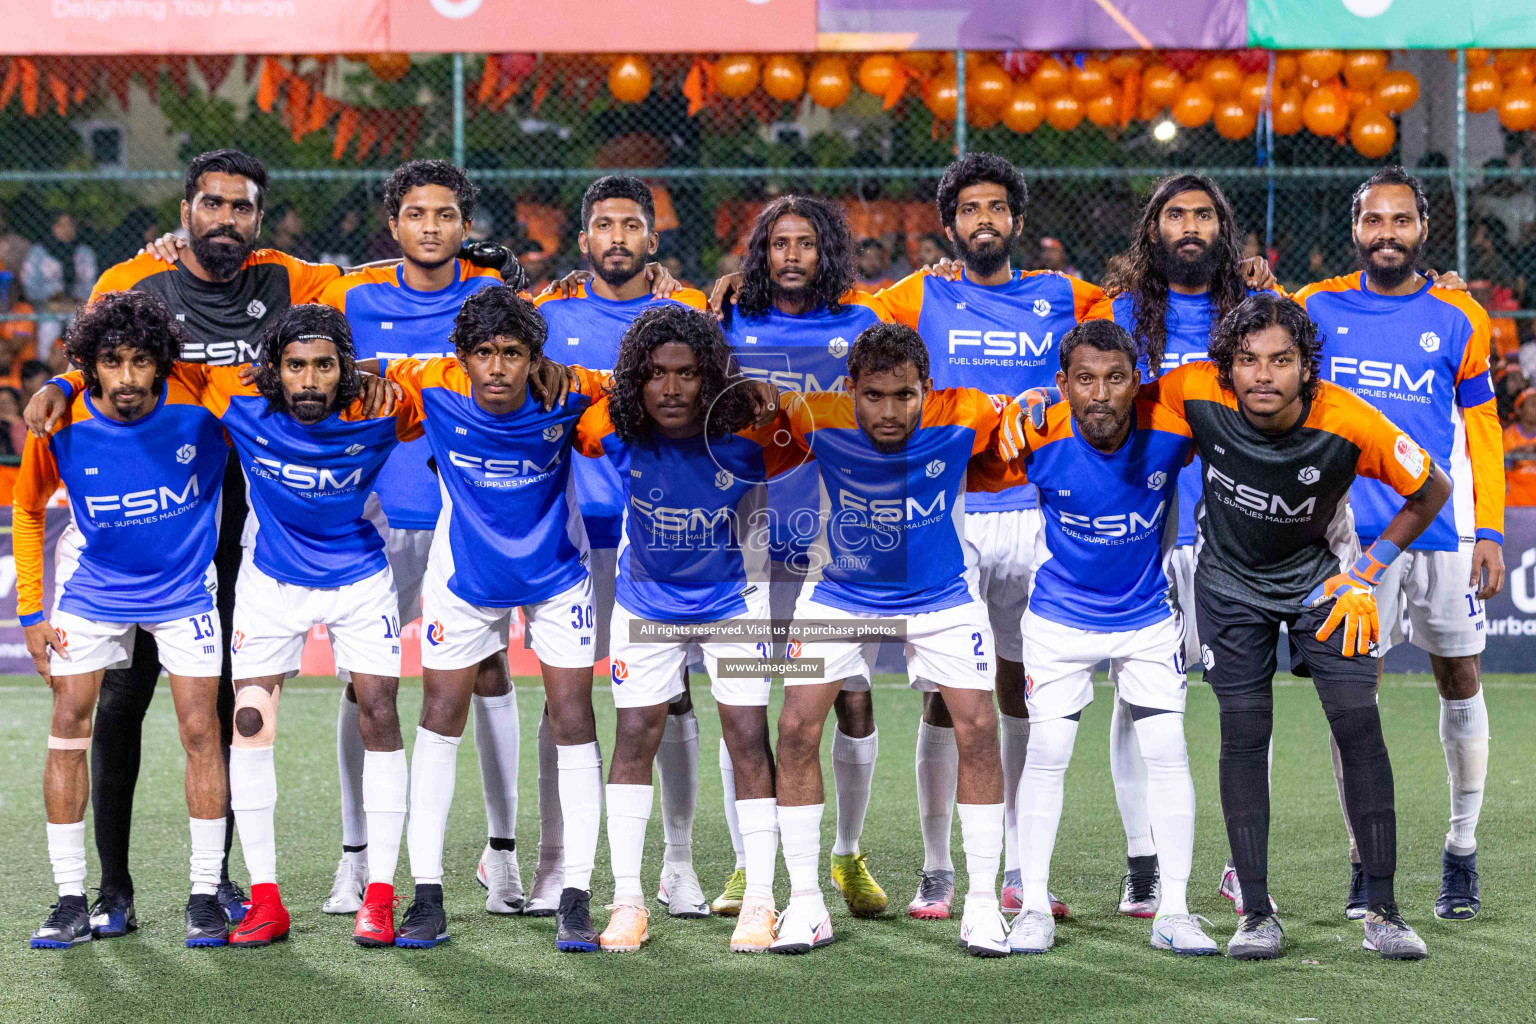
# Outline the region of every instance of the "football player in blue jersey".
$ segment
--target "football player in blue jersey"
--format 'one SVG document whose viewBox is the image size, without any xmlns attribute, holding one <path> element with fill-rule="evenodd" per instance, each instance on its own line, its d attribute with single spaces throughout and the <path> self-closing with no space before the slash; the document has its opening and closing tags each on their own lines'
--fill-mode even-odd
<svg viewBox="0 0 1536 1024">
<path fill-rule="evenodd" d="M 184 387 L 166 381 L 186 334 L 159 298 L 141 291 L 107 295 L 84 312 L 65 337 L 66 353 L 83 372 L 84 385 L 67 418 L 46 437 L 29 435 L 15 492 L 13 519 L 19 617 L 38 672 L 51 687 L 53 705 L 44 775 L 47 843 L 59 900 L 29 943 L 34 948 L 66 948 L 93 938 L 85 900 L 85 812 L 92 717 L 105 670 L 130 662 L 138 628 L 158 639 L 158 657 L 169 677 L 185 759 L 186 796 L 190 818 L 192 892 L 185 913 L 187 947 L 226 945 L 227 923 L 216 898 L 224 847 L 227 787 L 216 704 L 222 654 L 212 561 L 217 541 L 218 508 L 227 450 L 218 423 Z M 62 482 L 67 486 L 74 518 L 57 548 L 57 594 L 51 618 L 43 617 L 44 507 Z"/>
<path fill-rule="evenodd" d="M 1093 670 L 1107 657 L 1118 704 L 1124 704 L 1137 734 L 1149 791 L 1145 811 L 1163 857 L 1162 897 L 1150 907 L 1153 946 L 1186 955 L 1217 955 L 1220 951 L 1189 912 L 1186 899 L 1194 835 L 1195 799 L 1183 731 L 1186 684 L 1180 614 L 1169 603 L 1162 557 L 1172 533 L 1169 511 L 1192 446 L 1188 423 L 1139 396 L 1138 346 L 1126 330 L 1110 321 L 1090 320 L 1068 332 L 1061 342 L 1057 384 L 1067 402 L 1051 408 L 1042 427 L 1022 430 L 1020 470 L 1038 487 L 1044 522 L 1040 557 L 1022 630 L 1027 699 L 1031 726 L 1027 760 L 1017 793 L 1023 907 L 1013 924 L 1009 942 L 1014 953 L 1042 953 L 1053 947 L 1055 927 L 1046 885 L 1063 803 L 1064 779 L 1082 713 L 1093 700 Z"/>
<path fill-rule="evenodd" d="M 623 336 L 637 315 L 658 304 L 681 304 L 702 309 L 706 298 L 695 289 L 681 288 L 658 265 L 646 263 L 659 247 L 653 195 L 645 182 L 632 176 L 608 175 L 593 182 L 583 194 L 578 247 L 592 267 L 547 290 L 535 300 L 548 325 L 551 357 L 603 372 L 614 367 Z M 705 917 L 711 911 L 692 864 L 692 831 L 697 799 L 698 723 L 686 687 L 671 707 L 657 758 L 666 854 L 656 899 L 678 918 Z M 580 459 L 572 469 L 590 544 L 595 614 L 594 654 L 598 660 L 607 658 L 624 492 L 616 470 L 608 460 Z M 555 780 L 555 743 L 542 723 L 538 735 L 541 831 L 539 854 L 525 913 L 552 914 L 561 892 L 560 808 Z"/>
<path fill-rule="evenodd" d="M 479 267 L 459 254 L 475 216 L 479 189 L 460 168 L 442 160 L 415 160 L 398 167 L 382 187 L 388 225 L 402 252 L 401 262 L 344 275 L 327 287 L 320 301 L 343 311 L 351 326 L 358 359 L 429 359 L 451 354 L 450 335 L 455 317 L 466 298 L 503 281 L 496 269 Z M 519 731 L 517 706 L 502 661 L 489 658 L 476 682 L 471 701 L 487 818 L 487 840 L 476 875 L 488 891 L 486 905 L 490 913 L 517 914 L 524 901 L 515 847 Z M 422 586 L 441 504 L 437 479 L 429 465 L 430 447 L 425 439 L 400 445 L 387 462 L 377 484 L 378 509 L 370 508 L 370 517 L 387 519 L 386 552 L 396 584 L 402 628 L 420 617 Z M 323 911 L 336 914 L 355 913 L 361 904 L 367 873 L 361 777 L 364 752 L 355 694 L 350 685 L 343 690 L 337 723 L 337 750 L 341 789 L 343 851 Z"/>
<path fill-rule="evenodd" d="M 581 418 L 577 441 L 584 454 L 613 461 L 629 496 L 618 559 L 617 593 L 612 628 L 612 692 L 618 711 L 617 737 L 606 794 L 607 827 L 615 886 L 611 918 L 600 939 L 604 951 L 635 951 L 649 939 L 640 875 L 645 834 L 653 803 L 652 762 L 661 743 L 668 705 L 682 690 L 681 670 L 696 653 L 708 668 L 733 769 L 733 790 L 727 792 L 745 844 L 743 901 L 729 947 L 734 952 L 764 952 L 772 942 L 775 919 L 773 883 L 777 830 L 766 705 L 769 699 L 768 526 L 762 515 L 769 478 L 800 464 L 806 455 L 792 443 L 781 417 L 758 427 L 750 391 L 742 388 L 730 347 L 711 316 L 670 303 L 643 312 L 624 337 L 609 394 Z"/>
<path fill-rule="evenodd" d="M 891 319 L 879 299 L 855 289 L 854 245 L 842 207 L 815 197 L 792 195 L 773 200 L 759 215 L 749 236 L 743 272 L 734 276 L 735 307 L 720 309 L 742 373 L 788 392 L 808 393 L 841 390 L 851 342 L 866 327 Z M 838 721 L 831 746 L 837 802 L 836 836 L 830 859 L 830 878 L 855 916 L 874 917 L 886 910 L 888 898 L 870 871 L 860 841 L 872 788 L 879 738 L 874 721 L 869 679 L 848 678 L 834 705 Z M 808 570 L 807 553 L 821 529 L 820 474 L 814 461 L 773 480 L 769 487 L 771 609 L 776 620 L 788 621 Z M 737 869 L 713 907 L 734 913 L 745 881 L 742 840 L 728 799 L 726 815 L 737 857 Z M 725 793 L 732 792 L 730 756 L 722 746 L 720 764 Z M 723 304 L 724 287 L 717 287 L 714 301 Z"/>
<path fill-rule="evenodd" d="M 1139 370 L 1146 381 L 1187 362 L 1205 359 L 1213 325 L 1250 294 L 1249 274 L 1243 263 L 1233 208 L 1215 182 L 1202 174 L 1179 174 L 1162 179 L 1153 189 L 1127 248 L 1105 286 L 1109 296 L 1092 309 L 1089 316 L 1113 320 L 1131 334 L 1137 345 Z M 1127 841 L 1127 871 L 1119 911 L 1129 916 L 1152 917 L 1160 903 L 1158 859 L 1149 816 L 1147 778 L 1132 717 L 1123 700 L 1116 700 L 1111 718 L 1110 741 L 1111 772 Z M 1195 625 L 1194 567 L 1195 511 L 1201 495 L 1199 459 L 1179 471 L 1177 535 L 1164 564 L 1183 618 L 1186 662 L 1199 662 L 1199 646 Z M 1222 878 L 1221 893 L 1241 907 L 1235 872 L 1229 864 Z"/>
</svg>

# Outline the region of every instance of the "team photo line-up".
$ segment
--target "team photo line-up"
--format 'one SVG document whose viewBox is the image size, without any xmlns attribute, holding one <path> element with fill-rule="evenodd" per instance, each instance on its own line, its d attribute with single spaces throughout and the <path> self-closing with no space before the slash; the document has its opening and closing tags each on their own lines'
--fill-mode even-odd
<svg viewBox="0 0 1536 1024">
<path fill-rule="evenodd" d="M 1432 657 L 1451 800 L 1435 916 L 1467 921 L 1480 911 L 1475 834 L 1487 770 L 1489 723 L 1479 680 L 1484 601 L 1503 587 L 1504 458 L 1489 369 L 1489 318 L 1456 277 L 1420 267 L 1430 227 L 1423 188 L 1398 166 L 1361 183 L 1349 214 L 1361 270 L 1284 295 L 1261 260 L 1244 260 L 1230 204 L 1209 177 L 1183 173 L 1158 182 L 1104 289 L 1055 271 L 1015 271 L 1010 258 L 1029 203 L 1022 172 L 998 156 L 973 152 L 948 167 L 936 192 L 943 230 L 957 255 L 871 294 L 855 290 L 856 245 L 840 207 L 807 194 L 778 197 L 755 220 L 740 272 L 719 279 L 708 299 L 648 260 L 658 248 L 652 192 L 636 177 L 603 176 L 584 192 L 578 246 L 591 265 L 530 299 L 519 263 L 501 246 L 465 244 L 478 188 L 452 163 L 413 160 L 390 175 L 382 196 L 400 258 L 347 271 L 257 247 L 268 174 L 243 152 L 202 153 L 185 170 L 184 239 L 167 236 L 105 273 L 64 341 L 72 367 L 33 397 L 13 516 L 19 617 L 53 703 L 44 774 L 47 849 L 59 895 L 29 945 L 58 950 L 137 928 L 128 855 L 143 719 L 164 668 L 184 748 L 191 857 L 185 945 L 262 947 L 288 938 L 291 917 L 278 888 L 275 749 L 281 693 L 315 624 L 326 627 L 342 683 L 337 725 L 342 851 L 324 913 L 354 915 L 357 944 L 422 949 L 448 941 L 443 852 L 460 742 L 473 716 L 488 834 L 476 871 L 490 913 L 553 916 L 560 951 L 638 951 L 651 935 L 641 858 L 659 784 L 665 848 L 655 898 L 673 919 L 735 915 L 731 951 L 805 953 L 834 941 L 822 874 L 822 733 L 831 711 L 835 831 L 829 877 L 855 917 L 878 917 L 888 905 L 859 845 L 879 746 L 870 686 L 880 642 L 902 643 L 910 684 L 925 694 L 915 757 L 923 861 L 909 916 L 944 921 L 957 909 L 951 826 L 958 811 L 965 871 L 958 944 L 976 957 L 1048 953 L 1067 908 L 1048 888 L 1066 771 L 1101 660 L 1113 686 L 1110 765 L 1128 850 L 1120 913 L 1151 920 L 1150 946 L 1184 956 L 1222 953 L 1188 905 L 1196 805 L 1183 728 L 1188 664 L 1200 662 L 1220 708 L 1220 803 L 1231 853 L 1218 887 L 1238 913 L 1227 956 L 1277 958 L 1285 939 L 1267 876 L 1274 679 L 1283 629 L 1295 674 L 1310 676 L 1327 717 L 1352 871 L 1344 913 L 1363 922 L 1363 948 L 1392 960 L 1429 955 L 1394 897 L 1397 845 L 1393 775 L 1376 701 L 1385 651 L 1409 640 Z M 707 896 L 691 862 L 700 734 L 688 687 L 689 664 L 703 664 L 721 720 L 719 764 L 736 867 L 717 898 Z M 505 654 L 519 610 L 545 686 L 537 737 L 538 847 L 526 888 L 516 852 L 520 725 Z M 422 617 L 423 704 L 408 764 L 397 707 L 402 625 Z M 593 708 L 593 664 L 608 658 L 617 726 L 605 784 Z M 54 607 L 44 609 L 44 511 L 62 486 L 72 519 L 56 549 Z M 602 824 L 615 886 L 601 931 L 589 904 Z M 84 818 L 91 803 L 100 897 L 88 906 Z M 403 836 L 415 890 L 397 923 L 394 884 Z M 791 898 L 779 909 L 772 886 L 781 850 Z M 228 874 L 236 830 L 250 895 Z M 769 731 L 771 677 L 783 678 L 783 709 Z"/>
</svg>

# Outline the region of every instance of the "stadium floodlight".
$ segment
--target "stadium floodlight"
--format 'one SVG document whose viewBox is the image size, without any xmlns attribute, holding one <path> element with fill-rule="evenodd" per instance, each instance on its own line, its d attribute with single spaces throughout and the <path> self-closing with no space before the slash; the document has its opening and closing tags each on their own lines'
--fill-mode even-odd
<svg viewBox="0 0 1536 1024">
<path fill-rule="evenodd" d="M 1177 127 L 1171 119 L 1164 118 L 1154 126 L 1152 134 L 1157 141 L 1164 144 L 1171 143 L 1177 134 Z"/>
</svg>

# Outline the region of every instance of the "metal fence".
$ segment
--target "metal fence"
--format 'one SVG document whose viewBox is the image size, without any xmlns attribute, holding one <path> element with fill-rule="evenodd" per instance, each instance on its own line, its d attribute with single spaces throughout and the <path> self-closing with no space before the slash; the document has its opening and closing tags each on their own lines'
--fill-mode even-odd
<svg viewBox="0 0 1536 1024">
<path fill-rule="evenodd" d="M 690 114 L 700 84 L 692 55 L 648 58 L 653 78 L 643 101 L 622 104 L 609 93 L 608 58 L 544 55 L 422 55 L 384 59 L 112 58 L 34 67 L 27 113 L 26 75 L 10 72 L 0 105 L 0 254 L 14 276 L 10 293 L 33 310 L 6 314 L 12 320 L 67 315 L 73 293 L 86 292 L 94 270 L 132 255 L 146 239 L 178 225 L 181 166 L 202 150 L 234 145 L 262 158 L 273 171 L 263 241 L 307 258 L 353 263 L 395 255 L 375 194 L 377 181 L 405 157 L 442 157 L 465 165 L 484 190 L 477 231 L 520 248 L 544 277 L 576 266 L 577 207 L 583 186 L 604 169 L 621 169 L 650 180 L 658 195 L 664 255 L 684 278 L 703 286 L 730 264 L 758 204 L 780 191 L 808 189 L 845 201 L 857 236 L 881 240 L 890 265 L 869 256 L 869 277 L 896 277 L 925 257 L 924 236 L 940 231 L 932 200 L 935 179 L 958 152 L 994 150 L 1026 169 L 1033 195 L 1018 262 L 1063 267 L 1098 281 L 1110 257 L 1124 247 L 1148 184 L 1163 173 L 1198 168 L 1227 188 L 1251 254 L 1268 254 L 1282 283 L 1293 286 L 1351 269 L 1348 204 L 1353 187 L 1376 165 L 1401 159 L 1423 176 L 1433 195 L 1428 265 L 1488 281 L 1496 304 L 1536 310 L 1536 133 L 1489 132 L 1490 114 L 1465 113 L 1465 54 L 1439 54 L 1438 87 L 1425 76 L 1424 112 L 1405 114 L 1390 154 L 1368 161 L 1346 143 L 1307 132 L 1279 137 L 1260 116 L 1251 136 L 1226 139 L 1211 126 L 1154 131 L 1166 116 L 1060 131 L 1047 124 L 1021 135 L 967 101 L 967 54 L 936 56 L 955 67 L 958 113 L 953 123 L 934 118 L 915 83 L 891 108 L 855 84 L 847 101 L 826 110 L 805 96 L 794 102 L 712 95 Z M 28 241 L 65 262 L 56 295 L 30 294 L 13 259 Z"/>
</svg>

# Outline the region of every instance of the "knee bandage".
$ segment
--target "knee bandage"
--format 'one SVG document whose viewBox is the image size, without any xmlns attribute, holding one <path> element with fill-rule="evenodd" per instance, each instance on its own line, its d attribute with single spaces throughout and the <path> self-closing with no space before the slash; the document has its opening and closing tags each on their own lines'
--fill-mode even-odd
<svg viewBox="0 0 1536 1024">
<path fill-rule="evenodd" d="M 234 703 L 234 731 L 230 746 L 244 748 L 268 748 L 274 746 L 276 719 L 280 687 L 270 693 L 258 685 L 249 685 L 237 691 Z M 257 724 L 250 721 L 251 717 L 257 718 Z M 258 726 L 254 729 L 249 728 L 253 724 Z"/>
<path fill-rule="evenodd" d="M 58 737 L 50 734 L 48 738 L 47 747 L 51 750 L 87 750 L 91 744 L 91 737 L 71 738 Z"/>
</svg>

